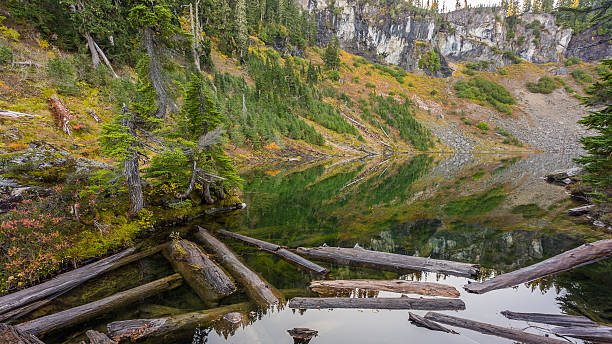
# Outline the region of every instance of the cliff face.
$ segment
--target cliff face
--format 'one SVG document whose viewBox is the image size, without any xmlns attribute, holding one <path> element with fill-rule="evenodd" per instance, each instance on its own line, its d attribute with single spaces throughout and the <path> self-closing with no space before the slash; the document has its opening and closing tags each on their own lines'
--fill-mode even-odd
<svg viewBox="0 0 612 344">
<path fill-rule="evenodd" d="M 492 61 L 495 66 L 503 66 L 511 63 L 511 56 L 515 55 L 530 62 L 539 63 L 557 62 L 563 56 L 576 56 L 588 61 L 598 60 L 612 55 L 608 39 L 598 37 L 595 43 L 588 32 L 573 37 L 572 30 L 557 25 L 553 14 L 543 13 L 525 13 L 516 20 L 506 18 L 503 10 L 487 8 L 464 9 L 448 13 L 436 18 L 429 14 L 419 14 L 409 9 L 383 7 L 379 7 L 369 1 L 347 0 L 326 1 L 322 0 L 298 0 L 302 7 L 315 17 L 318 43 L 324 46 L 334 35 L 339 38 L 342 48 L 354 54 L 361 55 L 373 61 L 380 61 L 397 65 L 412 71 L 419 71 L 419 61 L 424 54 L 433 49 L 440 54 L 440 70 L 433 72 L 424 69 L 423 72 L 439 76 L 449 76 L 451 72 L 446 61 Z M 588 49 L 593 45 L 597 49 Z"/>
</svg>

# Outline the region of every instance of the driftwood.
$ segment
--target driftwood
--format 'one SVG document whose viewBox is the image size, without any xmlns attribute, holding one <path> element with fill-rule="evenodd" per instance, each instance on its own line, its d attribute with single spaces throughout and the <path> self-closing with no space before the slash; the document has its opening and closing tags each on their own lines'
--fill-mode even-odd
<svg viewBox="0 0 612 344">
<path fill-rule="evenodd" d="M 180 274 L 176 274 L 113 295 L 100 300 L 66 310 L 39 318 L 17 325 L 17 328 L 35 335 L 48 333 L 48 332 L 77 324 L 115 309 L 162 292 L 175 288 L 181 285 L 182 281 Z"/>
<path fill-rule="evenodd" d="M 129 339 L 133 341 L 147 337 L 157 337 L 180 331 L 189 331 L 198 326 L 205 326 L 212 321 L 232 312 L 243 312 L 248 310 L 249 303 L 240 303 L 232 305 L 216 308 L 203 311 L 187 313 L 171 317 L 152 319 L 138 319 L 112 322 L 107 325 L 107 331 L 112 339 L 119 342 L 123 339 Z M 190 332 L 192 336 L 194 332 Z"/>
<path fill-rule="evenodd" d="M 399 293 L 416 294 L 434 296 L 459 297 L 459 293 L 454 287 L 437 283 L 408 281 L 402 280 L 327 280 L 311 281 L 310 288 L 314 291 L 320 294 L 328 294 L 330 290 L 339 289 L 343 290 L 348 289 L 359 289 L 377 291 L 386 291 Z"/>
<path fill-rule="evenodd" d="M 294 344 L 308 344 L 312 338 L 317 336 L 318 335 L 318 331 L 309 329 L 307 328 L 294 328 L 286 331 L 290 334 L 289 335 L 294 338 Z"/>
<path fill-rule="evenodd" d="M 112 340 L 106 335 L 102 333 L 93 330 L 90 330 L 86 331 L 86 336 L 87 336 L 89 340 L 89 344 L 116 344 L 118 343 Z"/>
<path fill-rule="evenodd" d="M 54 299 L 62 294 L 58 293 L 42 300 L 37 301 L 27 305 L 10 311 L 6 313 L 0 315 L 0 322 L 11 323 L 20 318 L 34 311 L 35 310 L 45 306 L 51 303 L 53 299 Z"/>
<path fill-rule="evenodd" d="M 278 245 L 252 238 L 236 233 L 223 230 L 217 230 L 216 233 L 236 239 L 257 247 L 265 251 L 270 252 L 279 256 L 285 260 L 298 266 L 299 267 L 314 273 L 325 274 L 329 272 L 329 270 L 302 257 Z"/>
<path fill-rule="evenodd" d="M 522 331 L 498 326 L 452 316 L 433 312 L 428 312 L 425 317 L 425 319 L 453 326 L 467 329 L 479 332 L 485 334 L 510 339 L 521 343 L 532 344 L 566 344 L 569 342 L 562 340 L 548 337 L 529 333 Z"/>
<path fill-rule="evenodd" d="M 186 240 L 181 240 L 172 243 L 164 251 L 165 256 L 171 263 L 176 271 L 180 273 L 188 284 L 204 302 L 210 306 L 217 306 L 218 300 L 235 292 L 236 287 L 230 278 L 226 275 L 224 271 L 219 267 L 204 254 L 196 244 Z"/>
<path fill-rule="evenodd" d="M 473 277 L 478 275 L 480 270 L 479 265 L 433 259 L 389 253 L 367 250 L 360 248 L 349 248 L 329 247 L 321 246 L 323 247 L 311 248 L 298 247 L 297 253 L 308 257 L 341 264 L 355 266 L 362 266 L 387 270 L 392 271 L 400 271 L 413 270 L 433 272 L 466 277 Z"/>
<path fill-rule="evenodd" d="M 602 326 L 598 326 L 596 327 L 562 327 L 553 329 L 553 332 L 555 335 L 572 337 L 580 339 L 597 343 L 612 343 L 612 327 Z"/>
<path fill-rule="evenodd" d="M 480 283 L 471 283 L 464 286 L 464 289 L 469 292 L 481 294 L 490 291 L 514 286 L 531 281 L 553 274 L 565 271 L 575 267 L 590 263 L 612 256 L 612 239 L 607 239 L 585 244 L 577 248 L 565 252 L 536 264 L 508 273 L 500 275 Z"/>
<path fill-rule="evenodd" d="M 51 108 L 51 112 L 55 120 L 56 124 L 62 131 L 70 136 L 72 128 L 68 121 L 73 119 L 72 113 L 70 111 L 63 101 L 61 100 L 57 94 L 53 94 L 48 100 Z"/>
<path fill-rule="evenodd" d="M 198 226 L 198 231 L 195 236 L 208 250 L 215 253 L 221 263 L 245 288 L 249 296 L 259 305 L 264 306 L 268 306 L 279 303 L 282 298 L 281 294 L 274 287 L 263 280 L 260 276 L 250 269 L 228 248 L 220 241 L 213 236 L 205 229 Z"/>
<path fill-rule="evenodd" d="M 435 322 L 431 321 L 411 312 L 409 312 L 409 321 L 421 327 L 427 328 L 431 330 L 438 331 L 455 334 L 459 333 L 455 331 L 447 328 Z"/>
<path fill-rule="evenodd" d="M 507 310 L 500 313 L 508 319 L 547 324 L 565 327 L 594 327 L 599 325 L 591 320 L 583 316 L 560 315 L 554 314 L 528 313 L 524 313 L 512 312 Z"/>
<path fill-rule="evenodd" d="M 5 344 L 45 344 L 33 335 L 25 332 L 13 326 L 8 325 L 0 323 L 0 343 Z"/>
<path fill-rule="evenodd" d="M 370 309 L 393 309 L 402 310 L 406 309 L 425 310 L 465 310 L 465 303 L 459 299 L 437 298 L 411 298 L 407 297 L 385 298 L 324 298 L 315 298 L 297 297 L 290 300 L 288 304 L 290 308 L 301 309 L 314 309 L 337 308 L 347 309 L 347 308 Z"/>
</svg>

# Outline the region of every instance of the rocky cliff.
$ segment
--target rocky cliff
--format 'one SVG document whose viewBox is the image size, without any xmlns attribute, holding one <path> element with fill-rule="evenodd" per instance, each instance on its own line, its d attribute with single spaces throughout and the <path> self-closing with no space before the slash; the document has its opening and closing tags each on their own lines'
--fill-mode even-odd
<svg viewBox="0 0 612 344">
<path fill-rule="evenodd" d="M 525 13 L 518 17 L 506 18 L 502 9 L 490 8 L 463 9 L 436 16 L 421 10 L 405 6 L 384 7 L 367 0 L 298 0 L 302 7 L 315 18 L 318 44 L 325 45 L 332 37 L 337 36 L 343 49 L 371 60 L 398 65 L 408 70 L 419 71 L 438 76 L 450 76 L 448 61 L 488 61 L 498 67 L 512 63 L 515 56 L 531 62 L 540 63 L 557 62 L 564 56 L 577 56 L 590 62 L 612 55 L 609 39 L 584 37 L 588 32 L 573 36 L 571 29 L 557 25 L 554 16 L 548 13 Z M 440 67 L 434 70 L 423 66 L 419 67 L 419 62 L 430 50 L 440 54 Z M 598 49 L 586 49 L 593 45 Z"/>
</svg>

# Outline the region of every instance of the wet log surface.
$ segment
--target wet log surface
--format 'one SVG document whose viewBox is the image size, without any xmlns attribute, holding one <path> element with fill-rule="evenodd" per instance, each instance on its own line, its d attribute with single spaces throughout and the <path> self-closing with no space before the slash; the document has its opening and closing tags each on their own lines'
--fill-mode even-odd
<svg viewBox="0 0 612 344">
<path fill-rule="evenodd" d="M 330 289 L 338 289 L 342 290 L 351 289 L 357 289 L 377 291 L 384 291 L 400 293 L 415 294 L 434 296 L 459 297 L 459 293 L 455 287 L 436 283 L 426 282 L 420 282 L 401 280 L 357 280 L 321 280 L 311 281 L 310 288 L 314 291 L 320 294 L 329 294 Z"/>
<path fill-rule="evenodd" d="M 431 330 L 438 331 L 455 334 L 459 334 L 457 332 L 447 328 L 435 322 L 431 321 L 411 312 L 409 312 L 409 321 L 417 325 L 418 326 L 426 328 Z"/>
<path fill-rule="evenodd" d="M 442 323 L 448 325 L 467 329 L 479 332 L 485 334 L 510 339 L 521 343 L 532 344 L 567 344 L 568 342 L 564 340 L 533 334 L 518 330 L 498 326 L 443 314 L 432 312 L 430 312 L 425 315 L 425 319 L 436 322 Z"/>
<path fill-rule="evenodd" d="M 554 328 L 553 333 L 560 336 L 564 336 L 571 337 L 594 342 L 597 343 L 612 343 L 612 327 L 602 326 L 595 327 L 568 327 Z"/>
<path fill-rule="evenodd" d="M 299 309 L 325 309 L 329 308 L 352 309 L 391 309 L 403 310 L 407 309 L 422 310 L 465 310 L 465 303 L 459 299 L 437 298 L 411 298 L 407 297 L 385 298 L 317 298 L 298 297 L 290 300 L 288 304 L 290 308 Z"/>
<path fill-rule="evenodd" d="M 464 286 L 464 289 L 469 292 L 481 294 L 494 290 L 511 287 L 528 282 L 553 274 L 561 272 L 606 258 L 612 256 L 612 239 L 608 239 L 586 244 L 535 264 L 512 272 L 500 275 L 480 283 L 471 283 Z"/>
<path fill-rule="evenodd" d="M 90 330 L 86 331 L 86 336 L 87 336 L 89 340 L 89 344 L 116 344 L 118 343 L 112 340 L 105 334 L 93 330 Z"/>
<path fill-rule="evenodd" d="M 202 243 L 207 250 L 216 254 L 217 258 L 220 262 L 245 288 L 249 296 L 259 305 L 266 307 L 278 303 L 282 298 L 281 294 L 271 285 L 265 281 L 256 273 L 249 268 L 225 245 L 213 236 L 204 228 L 198 226 L 198 231 L 195 235 L 196 239 Z"/>
<path fill-rule="evenodd" d="M 591 327 L 598 326 L 598 324 L 584 316 L 559 315 L 555 314 L 529 313 L 519 313 L 506 310 L 501 312 L 502 315 L 508 319 L 547 324 L 566 327 Z"/>
<path fill-rule="evenodd" d="M 478 275 L 480 271 L 479 265 L 433 259 L 389 253 L 368 250 L 360 248 L 351 248 L 329 247 L 322 246 L 322 247 L 311 248 L 299 247 L 297 253 L 304 256 L 344 265 L 359 266 L 378 268 L 391 271 L 426 271 L 465 277 L 474 277 Z"/>
<path fill-rule="evenodd" d="M 285 260 L 296 265 L 301 268 L 314 273 L 321 274 L 325 274 L 329 272 L 329 270 L 302 257 L 278 245 L 246 236 L 236 233 L 223 230 L 216 230 L 217 233 L 246 243 L 257 247 L 268 252 L 270 252 L 279 256 Z"/>
<path fill-rule="evenodd" d="M 196 312 L 192 312 L 170 317 L 151 319 L 138 319 L 112 322 L 107 325 L 107 330 L 112 340 L 119 341 L 129 339 L 133 341 L 147 337 L 161 337 L 168 334 L 172 334 L 172 338 L 175 338 L 175 332 L 189 332 L 193 337 L 193 329 L 199 326 L 206 326 L 212 321 L 222 317 L 226 314 L 234 312 L 243 312 L 247 311 L 249 307 L 249 303 L 240 303 L 232 305 Z"/>
<path fill-rule="evenodd" d="M 21 330 L 36 335 L 43 334 L 83 322 L 95 317 L 109 312 L 113 310 L 162 292 L 173 289 L 181 285 L 182 281 L 180 274 L 175 274 L 113 295 L 100 300 L 35 319 L 15 326 Z"/>
<path fill-rule="evenodd" d="M 226 275 L 224 271 L 211 260 L 207 256 L 195 243 L 185 240 L 181 240 L 172 243 L 164 250 L 164 254 L 171 263 L 176 271 L 180 273 L 187 283 L 206 304 L 210 306 L 217 306 L 218 300 L 235 292 L 236 287 L 231 279 Z"/>
<path fill-rule="evenodd" d="M 5 344 L 45 344 L 33 335 L 25 332 L 13 326 L 8 325 L 0 323 L 0 343 Z"/>
</svg>

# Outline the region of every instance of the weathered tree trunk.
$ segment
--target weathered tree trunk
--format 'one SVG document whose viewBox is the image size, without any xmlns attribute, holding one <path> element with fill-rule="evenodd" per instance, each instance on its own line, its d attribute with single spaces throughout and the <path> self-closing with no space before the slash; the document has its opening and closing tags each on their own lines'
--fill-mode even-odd
<svg viewBox="0 0 612 344">
<path fill-rule="evenodd" d="M 45 344 L 33 335 L 18 329 L 16 327 L 0 323 L 0 343 L 5 344 Z"/>
<path fill-rule="evenodd" d="M 165 255 L 171 263 L 176 271 L 179 272 L 190 286 L 206 304 L 213 307 L 218 304 L 218 300 L 235 292 L 236 287 L 230 278 L 193 243 L 186 240 L 180 240 L 169 245 L 165 251 Z"/>
<path fill-rule="evenodd" d="M 596 343 L 612 343 L 612 327 L 602 326 L 595 327 L 568 327 L 556 328 L 552 331 L 555 335 L 572 337 Z"/>
<path fill-rule="evenodd" d="M 455 334 L 459 334 L 457 332 L 447 328 L 439 324 L 424 318 L 418 315 L 411 312 L 409 312 L 409 321 L 410 321 L 414 323 L 418 326 L 427 328 L 431 330 L 438 331 Z"/>
<path fill-rule="evenodd" d="M 464 289 L 469 292 L 481 294 L 490 291 L 514 286 L 531 281 L 553 274 L 565 271 L 575 267 L 590 263 L 612 256 L 612 239 L 607 239 L 583 245 L 533 265 L 508 273 L 500 275 L 480 283 L 471 283 L 464 286 Z"/>
<path fill-rule="evenodd" d="M 290 300 L 288 304 L 289 308 L 302 309 L 323 309 L 330 308 L 351 309 L 355 308 L 360 309 L 390 309 L 403 310 L 407 309 L 422 310 L 465 310 L 465 304 L 461 299 L 438 298 L 412 298 L 406 297 L 384 298 L 350 298 L 346 297 L 316 298 L 298 297 Z"/>
<path fill-rule="evenodd" d="M 323 274 L 330 272 L 325 268 L 320 266 L 280 246 L 260 240 L 252 238 L 236 233 L 231 232 L 224 230 L 217 230 L 216 233 L 239 240 L 251 245 L 256 246 L 261 249 L 275 254 L 299 267 L 314 273 Z"/>
<path fill-rule="evenodd" d="M 171 334 L 172 339 L 176 339 L 177 335 L 176 332 L 189 332 L 193 337 L 193 329 L 199 326 L 204 326 L 228 313 L 237 312 L 246 312 L 249 307 L 249 303 L 240 303 L 232 305 L 196 312 L 187 313 L 171 317 L 152 319 L 138 319 L 112 322 L 107 325 L 107 329 L 110 337 L 117 342 L 126 339 L 134 341 L 147 337 L 163 337 L 164 335 Z"/>
<path fill-rule="evenodd" d="M 124 171 L 128 187 L 128 192 L 130 200 L 130 205 L 128 213 L 130 217 L 136 216 L 144 208 L 144 202 L 139 165 L 138 143 L 135 140 L 128 149 L 130 156 L 124 160 Z M 127 128 L 132 134 L 135 129 L 133 115 L 127 116 L 127 109 L 124 104 L 124 110 L 123 126 Z"/>
<path fill-rule="evenodd" d="M 197 161 L 193 159 L 192 166 L 192 174 L 191 176 L 189 185 L 187 189 L 184 193 L 176 193 L 175 198 L 183 199 L 189 196 L 193 190 L 197 177 Z"/>
<path fill-rule="evenodd" d="M 378 291 L 384 291 L 400 293 L 425 295 L 432 296 L 459 297 L 459 292 L 452 286 L 428 282 L 421 282 L 401 280 L 327 280 L 311 281 L 310 288 L 314 291 L 320 294 L 329 295 L 331 291 L 337 290 L 356 289 Z"/>
<path fill-rule="evenodd" d="M 152 85 L 156 92 L 158 109 L 155 116 L 159 118 L 165 118 L 169 104 L 169 99 L 163 80 L 163 71 L 159 57 L 156 50 L 154 36 L 155 35 L 152 29 L 147 27 L 143 31 L 143 46 L 145 47 L 149 60 L 149 75 Z"/>
<path fill-rule="evenodd" d="M 53 114 L 56 124 L 62 131 L 70 136 L 72 129 L 69 122 L 73 117 L 69 109 L 59 97 L 57 94 L 53 94 L 48 100 L 50 104 L 52 114 Z"/>
<path fill-rule="evenodd" d="M 94 69 L 98 68 L 98 65 L 99 67 L 101 61 L 97 50 L 95 46 L 95 43 L 89 32 L 85 32 L 83 35 L 85 38 L 87 42 L 88 48 L 90 52 L 92 59 L 92 64 Z"/>
<path fill-rule="evenodd" d="M 501 312 L 502 315 L 508 319 L 547 324 L 566 327 L 594 327 L 599 325 L 591 320 L 583 316 L 560 315 L 554 314 L 528 313 L 519 313 L 506 310 Z"/>
<path fill-rule="evenodd" d="M 563 340 L 537 335 L 518 330 L 506 328 L 494 325 L 479 322 L 438 313 L 430 312 L 426 314 L 425 319 L 457 327 L 459 327 L 475 331 L 485 334 L 510 339 L 521 343 L 532 344 L 567 344 L 567 342 Z"/>
<path fill-rule="evenodd" d="M 118 293 L 103 299 L 80 306 L 32 320 L 15 326 L 21 330 L 36 335 L 43 334 L 69 326 L 77 324 L 113 310 L 117 308 L 122 307 L 134 302 L 168 290 L 173 289 L 181 285 L 182 281 L 180 274 L 176 274 L 163 278 L 129 290 Z"/>
<path fill-rule="evenodd" d="M 199 60 L 199 55 L 197 51 L 198 39 L 198 33 L 196 29 L 196 20 L 194 16 L 193 6 L 190 2 L 189 7 L 190 18 L 191 28 L 191 32 L 193 37 L 192 40 L 192 53 L 194 61 L 195 66 L 198 72 L 202 72 L 201 71 Z"/>
<path fill-rule="evenodd" d="M 210 186 L 211 182 L 207 181 L 204 181 L 203 184 L 203 196 L 207 204 L 214 204 L 215 201 L 214 200 L 211 196 L 210 191 Z"/>
<path fill-rule="evenodd" d="M 258 305 L 267 307 L 278 303 L 282 298 L 281 294 L 271 285 L 264 281 L 261 277 L 251 270 L 228 248 L 224 244 L 214 237 L 205 229 L 198 226 L 198 232 L 194 235 L 208 250 L 214 252 L 221 263 L 245 288 L 248 294 Z"/>
<path fill-rule="evenodd" d="M 324 247 L 310 248 L 298 247 L 297 253 L 304 256 L 346 265 L 376 268 L 392 271 L 404 271 L 409 270 L 426 271 L 446 274 L 467 277 L 473 277 L 479 274 L 480 269 L 479 265 L 440 260 L 397 254 L 373 251 L 359 248 Z"/>
<path fill-rule="evenodd" d="M 89 344 L 116 344 L 118 343 L 112 340 L 106 335 L 102 333 L 93 330 L 89 330 L 85 332 L 90 342 Z"/>
</svg>

